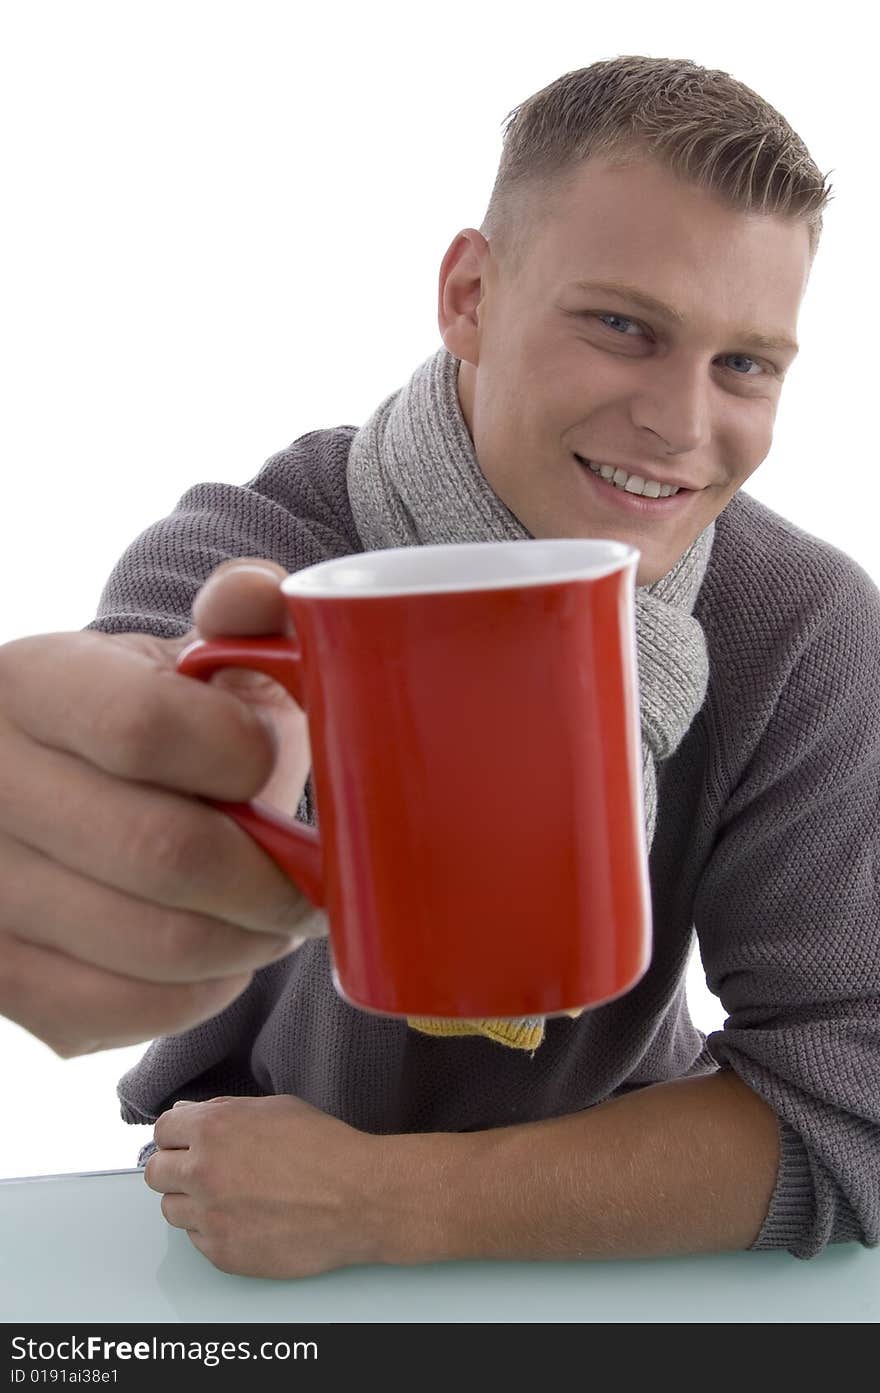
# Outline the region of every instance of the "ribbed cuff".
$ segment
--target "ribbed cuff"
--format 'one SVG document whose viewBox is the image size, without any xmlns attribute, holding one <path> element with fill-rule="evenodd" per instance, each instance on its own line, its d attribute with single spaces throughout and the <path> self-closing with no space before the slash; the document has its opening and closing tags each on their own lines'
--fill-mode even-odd
<svg viewBox="0 0 880 1393">
<path fill-rule="evenodd" d="M 776 1185 L 764 1223 L 756 1240 L 751 1246 L 751 1251 L 786 1249 L 798 1257 L 807 1258 L 815 1255 L 819 1248 L 811 1249 L 806 1238 L 814 1226 L 815 1212 L 814 1185 L 809 1157 L 805 1145 L 796 1131 L 784 1119 L 779 1118 L 780 1159 Z"/>
</svg>

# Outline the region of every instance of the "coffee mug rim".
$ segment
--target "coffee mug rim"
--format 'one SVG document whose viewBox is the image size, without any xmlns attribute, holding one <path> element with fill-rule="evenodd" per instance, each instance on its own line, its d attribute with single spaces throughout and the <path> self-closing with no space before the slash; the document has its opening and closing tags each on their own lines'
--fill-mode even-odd
<svg viewBox="0 0 880 1393">
<path fill-rule="evenodd" d="M 280 586 L 286 596 L 308 599 L 354 600 L 396 596 L 480 592 L 562 584 L 583 580 L 598 580 L 629 568 L 634 570 L 642 554 L 638 548 L 615 539 L 593 538 L 540 538 L 495 542 L 458 543 L 373 549 L 352 553 L 308 566 L 287 576 Z M 364 560 L 412 558 L 414 551 L 425 557 L 482 552 L 493 549 L 496 553 L 524 547 L 544 547 L 549 550 L 594 550 L 596 560 L 563 566 L 560 559 L 560 570 L 547 573 L 512 573 L 494 578 L 385 584 L 375 581 L 346 587 L 337 583 L 320 584 L 321 579 Z"/>
</svg>

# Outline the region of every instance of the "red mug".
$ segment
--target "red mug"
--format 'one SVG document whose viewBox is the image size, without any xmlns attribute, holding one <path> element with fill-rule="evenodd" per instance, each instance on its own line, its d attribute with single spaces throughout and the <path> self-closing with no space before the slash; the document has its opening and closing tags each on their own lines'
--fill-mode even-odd
<svg viewBox="0 0 880 1393">
<path fill-rule="evenodd" d="M 605 1002 L 630 990 L 649 966 L 651 937 L 634 613 L 637 549 L 615 541 L 562 539 L 397 548 L 356 554 L 304 568 L 280 583 L 296 636 L 195 641 L 177 659 L 179 672 L 204 679 L 225 666 L 264 672 L 284 686 L 307 713 L 319 831 L 260 804 L 214 803 L 236 819 L 315 905 L 327 910 L 335 989 L 353 1006 L 383 1014 L 470 1018 L 551 1015 Z"/>
</svg>

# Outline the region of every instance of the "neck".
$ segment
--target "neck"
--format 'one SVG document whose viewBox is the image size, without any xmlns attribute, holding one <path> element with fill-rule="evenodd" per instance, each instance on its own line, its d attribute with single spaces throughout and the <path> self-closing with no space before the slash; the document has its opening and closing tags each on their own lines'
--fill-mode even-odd
<svg viewBox="0 0 880 1393">
<path fill-rule="evenodd" d="M 463 417 L 472 441 L 474 440 L 474 413 L 475 381 L 476 373 L 474 365 L 461 359 L 457 381 L 457 393 Z"/>
</svg>

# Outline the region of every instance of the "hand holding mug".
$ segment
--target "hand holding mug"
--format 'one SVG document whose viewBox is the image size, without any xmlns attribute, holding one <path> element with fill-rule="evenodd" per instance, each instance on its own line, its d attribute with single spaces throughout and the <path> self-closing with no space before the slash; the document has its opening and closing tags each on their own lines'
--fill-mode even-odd
<svg viewBox="0 0 880 1393">
<path fill-rule="evenodd" d="M 196 628 L 183 640 L 159 640 L 143 634 L 59 633 L 28 637 L 0 646 L 0 1011 L 66 1057 L 134 1043 L 184 1029 L 219 1012 L 246 988 L 255 970 L 289 951 L 298 934 L 316 923 L 305 898 L 248 837 L 204 800 L 262 798 L 294 810 L 310 765 L 304 718 L 289 698 L 264 677 L 225 673 L 208 689 L 175 678 L 177 654 L 198 634 L 285 632 L 286 616 L 279 592 L 280 566 L 235 562 L 224 565 L 210 578 L 195 602 Z"/>
</svg>

